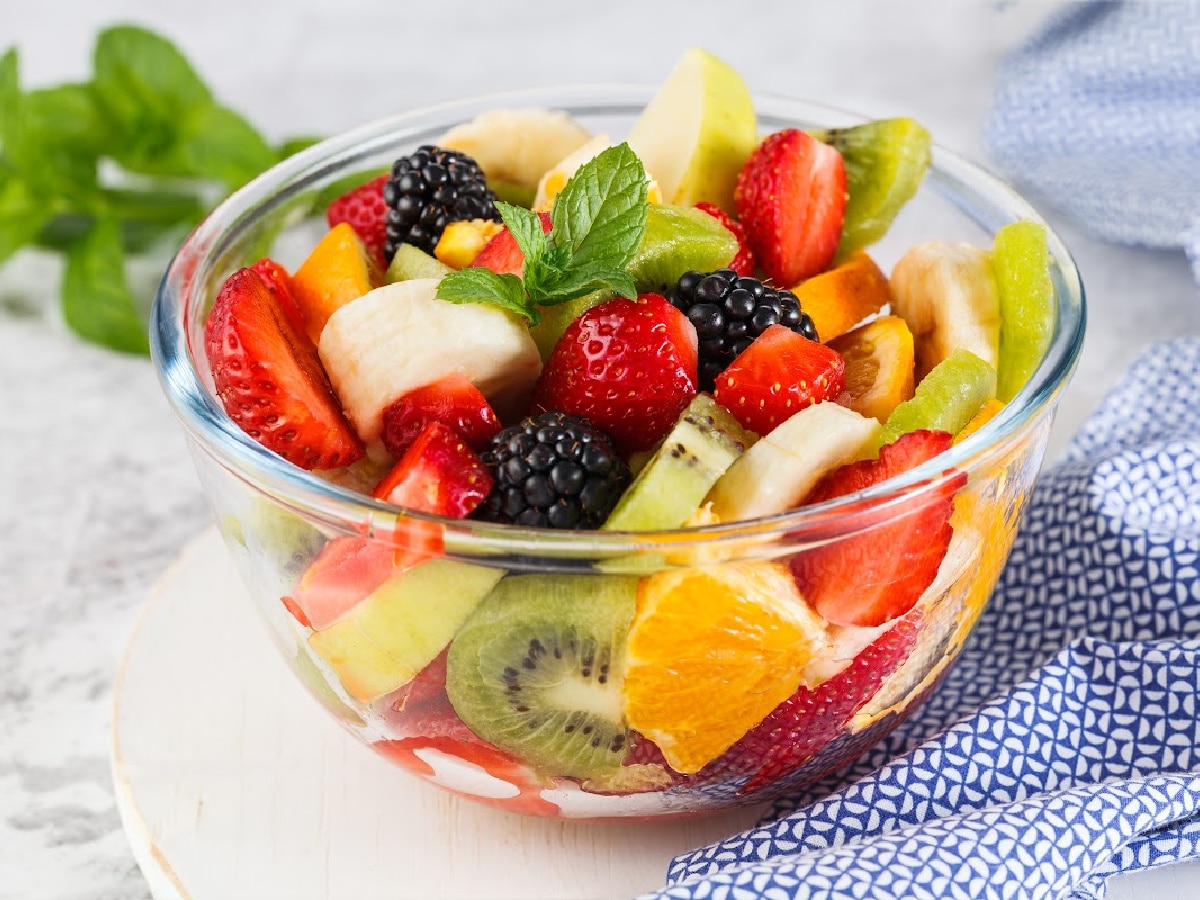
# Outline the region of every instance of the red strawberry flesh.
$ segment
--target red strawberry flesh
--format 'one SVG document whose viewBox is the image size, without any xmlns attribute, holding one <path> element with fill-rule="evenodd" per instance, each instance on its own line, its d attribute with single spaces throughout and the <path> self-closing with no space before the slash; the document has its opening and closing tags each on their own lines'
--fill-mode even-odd
<svg viewBox="0 0 1200 900">
<path fill-rule="evenodd" d="M 343 222 L 350 225 L 362 240 L 381 271 L 386 267 L 384 248 L 386 237 L 386 220 L 387 206 L 383 196 L 383 188 L 389 176 L 384 174 L 344 194 L 332 202 L 327 210 L 326 217 L 330 229 Z"/>
<path fill-rule="evenodd" d="M 697 203 L 696 207 L 716 219 L 736 237 L 739 249 L 727 267 L 732 269 L 740 276 L 753 276 L 756 268 L 756 262 L 746 236 L 745 230 L 741 223 L 714 204 L 702 201 Z"/>
<path fill-rule="evenodd" d="M 524 256 L 511 232 L 506 227 L 493 237 L 479 252 L 470 264 L 471 268 L 486 268 L 500 274 L 523 274 Z M 548 233 L 551 229 L 551 218 L 549 212 L 539 212 L 539 218 L 544 232 Z"/>
<path fill-rule="evenodd" d="M 739 217 L 758 263 L 776 283 L 788 288 L 824 270 L 831 264 L 841 234 L 847 197 L 844 161 L 836 149 L 797 129 L 787 129 L 768 136 L 751 155 L 739 174 L 735 189 L 735 203 Z"/>
<path fill-rule="evenodd" d="M 481 450 L 501 426 L 495 412 L 481 393 L 465 376 L 455 373 L 416 389 L 399 398 L 383 411 L 382 440 L 387 451 L 395 457 L 401 457 L 429 424 L 439 422 L 451 428 L 474 450 Z"/>
<path fill-rule="evenodd" d="M 644 294 L 633 300 L 619 297 L 594 307 L 573 322 L 555 346 L 536 385 L 534 395 L 534 412 L 559 411 L 581 416 L 611 435 L 624 454 L 649 448 L 665 435 L 695 394 L 697 382 L 697 339 L 694 326 L 660 294 Z"/>
<path fill-rule="evenodd" d="M 965 473 L 957 473 L 935 484 L 914 486 L 912 496 L 891 507 L 887 520 L 874 523 L 858 534 L 837 538 L 824 545 L 795 554 L 789 566 L 801 592 L 823 618 L 834 623 L 875 627 L 908 612 L 935 578 L 948 549 L 953 532 L 950 522 L 954 494 L 966 481 Z M 832 472 L 815 487 L 804 503 L 814 504 L 863 490 L 929 461 L 951 447 L 952 436 L 946 432 L 914 431 L 881 448 L 878 459 L 854 462 Z"/>
<path fill-rule="evenodd" d="M 807 406 L 836 398 L 844 388 L 845 364 L 841 356 L 829 347 L 806 338 L 781 325 L 771 325 L 717 377 L 714 398 L 733 414 L 743 426 L 763 436 Z"/>
<path fill-rule="evenodd" d="M 493 479 L 483 462 L 459 434 L 446 425 L 434 422 L 428 425 L 374 491 L 375 498 L 400 506 L 453 518 L 466 518 L 491 491 Z"/>
<path fill-rule="evenodd" d="M 290 275 L 284 267 L 270 258 L 263 258 L 250 267 L 262 276 L 277 303 L 297 333 L 302 334 L 307 333 L 303 315 L 295 299 Z"/>
<path fill-rule="evenodd" d="M 230 418 L 260 444 L 303 469 L 326 469 L 349 465 L 364 456 L 364 447 L 345 418 L 310 339 L 294 328 L 261 275 L 248 267 L 232 274 L 221 287 L 207 320 L 205 347 L 217 394 Z"/>
</svg>

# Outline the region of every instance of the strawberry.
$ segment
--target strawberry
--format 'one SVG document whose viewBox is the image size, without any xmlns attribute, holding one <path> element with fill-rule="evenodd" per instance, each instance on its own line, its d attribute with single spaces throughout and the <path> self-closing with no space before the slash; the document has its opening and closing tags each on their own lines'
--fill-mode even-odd
<svg viewBox="0 0 1200 900">
<path fill-rule="evenodd" d="M 486 268 L 501 274 L 514 274 L 520 276 L 523 270 L 524 257 L 515 239 L 506 227 L 489 240 L 472 261 L 469 267 Z M 544 232 L 548 233 L 551 229 L 551 218 L 549 212 L 539 212 L 539 216 Z"/>
<path fill-rule="evenodd" d="M 424 429 L 373 492 L 374 498 L 407 508 L 453 518 L 465 518 L 491 491 L 493 480 L 489 470 L 460 435 L 445 424 L 433 421 Z"/>
<path fill-rule="evenodd" d="M 847 197 L 845 168 L 842 157 L 836 149 L 797 129 L 787 129 L 768 136 L 751 154 L 737 177 L 734 198 L 738 215 L 759 265 L 778 285 L 793 286 L 830 266 L 841 235 Z"/>
<path fill-rule="evenodd" d="M 827 680 L 813 687 L 801 685 L 794 694 L 777 707 L 728 750 L 698 773 L 697 780 L 707 781 L 720 780 L 749 773 L 750 777 L 738 790 L 738 794 L 749 794 L 761 788 L 774 786 L 818 753 L 845 728 L 852 716 L 875 695 L 883 681 L 905 661 L 915 645 L 920 629 L 920 615 L 916 614 L 899 621 L 860 652 L 848 666 Z"/>
<path fill-rule="evenodd" d="M 748 243 L 745 230 L 741 223 L 714 204 L 702 201 L 696 204 L 696 208 L 700 209 L 716 219 L 736 237 L 739 247 L 738 252 L 727 266 L 741 276 L 753 276 L 756 268 L 756 262 L 752 251 Z"/>
<path fill-rule="evenodd" d="M 891 505 L 887 520 L 872 523 L 863 531 L 796 554 L 789 564 L 801 593 L 824 619 L 833 623 L 873 627 L 907 613 L 935 579 L 952 537 L 953 494 L 967 481 L 964 473 L 955 473 L 934 486 L 914 489 L 914 496 Z M 944 431 L 914 431 L 881 448 L 878 459 L 858 461 L 833 471 L 815 487 L 804 503 L 813 504 L 866 489 L 933 459 L 951 446 L 952 436 Z"/>
<path fill-rule="evenodd" d="M 808 339 L 781 325 L 771 325 L 717 377 L 713 397 L 734 415 L 743 426 L 763 436 L 806 406 L 838 397 L 844 387 L 844 361 L 838 353 L 827 346 Z"/>
<path fill-rule="evenodd" d="M 555 346 L 535 387 L 534 412 L 557 411 L 578 415 L 612 435 L 620 450 L 626 454 L 652 446 L 666 434 L 697 391 L 697 337 L 693 324 L 661 295 L 644 293 L 635 300 L 618 297 L 592 308 L 573 322 Z"/>
<path fill-rule="evenodd" d="M 386 239 L 386 215 L 388 207 L 383 198 L 383 188 L 389 176 L 384 174 L 344 194 L 333 201 L 327 209 L 326 218 L 330 229 L 343 222 L 350 225 L 362 240 L 381 271 L 387 267 L 384 246 Z"/>
<path fill-rule="evenodd" d="M 495 412 L 477 388 L 461 373 L 453 373 L 429 384 L 417 388 L 403 395 L 386 408 L 382 415 L 382 440 L 387 451 L 395 457 L 401 457 L 429 423 L 439 422 L 451 428 L 474 450 L 481 450 L 501 426 Z"/>
<path fill-rule="evenodd" d="M 401 570 L 397 565 L 395 548 L 383 542 L 362 537 L 342 536 L 329 540 L 298 581 L 293 597 L 284 597 L 284 605 L 303 626 L 317 630 L 326 628 L 372 593 L 386 581 Z"/>
<path fill-rule="evenodd" d="M 276 301 L 298 334 L 307 334 L 303 315 L 295 298 L 291 277 L 284 267 L 270 258 L 263 258 L 250 267 L 263 278 Z"/>
<path fill-rule="evenodd" d="M 232 420 L 260 444 L 303 469 L 321 469 L 345 466 L 363 457 L 365 449 L 344 416 L 311 341 L 293 327 L 260 273 L 247 268 L 235 272 L 223 283 L 206 322 L 205 347 L 218 397 Z"/>
</svg>

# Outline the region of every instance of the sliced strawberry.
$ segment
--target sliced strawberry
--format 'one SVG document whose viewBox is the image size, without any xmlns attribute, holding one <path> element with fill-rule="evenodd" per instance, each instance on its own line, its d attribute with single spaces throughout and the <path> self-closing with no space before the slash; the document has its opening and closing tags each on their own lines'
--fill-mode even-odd
<svg viewBox="0 0 1200 900">
<path fill-rule="evenodd" d="M 347 465 L 363 457 L 364 447 L 345 418 L 311 341 L 291 324 L 261 274 L 247 267 L 236 272 L 223 283 L 206 323 L 206 351 L 217 394 L 230 418 L 258 443 L 304 469 L 336 468 Z"/>
<path fill-rule="evenodd" d="M 898 622 L 861 651 L 845 669 L 815 687 L 802 686 L 721 756 L 708 765 L 696 776 L 697 780 L 710 781 L 750 774 L 750 778 L 739 788 L 738 794 L 747 794 L 776 784 L 818 753 L 845 728 L 852 716 L 875 695 L 883 681 L 907 659 L 919 635 L 920 617 L 916 614 Z"/>
<path fill-rule="evenodd" d="M 428 425 L 376 488 L 373 495 L 377 498 L 399 506 L 453 518 L 466 518 L 491 491 L 493 479 L 484 463 L 459 434 L 445 424 L 435 422 Z"/>
<path fill-rule="evenodd" d="M 717 377 L 714 398 L 734 415 L 743 426 L 763 436 L 799 411 L 813 404 L 837 397 L 843 391 L 845 365 L 841 356 L 829 347 L 799 335 L 782 325 L 771 325 Z"/>
<path fill-rule="evenodd" d="M 469 267 L 486 268 L 501 274 L 512 274 L 521 275 L 523 270 L 524 257 L 515 239 L 507 227 L 494 236 L 479 252 Z M 539 216 L 544 232 L 548 233 L 551 229 L 551 218 L 549 212 L 539 212 Z"/>
<path fill-rule="evenodd" d="M 343 222 L 349 224 L 360 237 L 382 272 L 387 263 L 384 252 L 386 237 L 386 214 L 388 208 L 383 196 L 383 188 L 389 176 L 384 174 L 342 195 L 331 203 L 326 212 L 327 223 L 332 228 Z"/>
<path fill-rule="evenodd" d="M 825 270 L 831 262 L 841 235 L 847 197 L 845 168 L 842 157 L 836 149 L 797 129 L 787 129 L 768 136 L 750 156 L 738 176 L 734 196 L 738 215 L 759 265 L 778 284 L 789 287 Z"/>
<path fill-rule="evenodd" d="M 887 520 L 875 523 L 857 535 L 837 538 L 822 546 L 796 554 L 790 564 L 799 589 L 821 616 L 832 623 L 873 627 L 907 613 L 933 581 L 947 551 L 953 532 L 950 522 L 954 494 L 966 481 L 965 473 L 957 473 L 933 487 L 916 488 L 918 495 L 892 505 Z M 878 459 L 854 462 L 832 472 L 815 487 L 804 503 L 812 504 L 859 492 L 929 461 L 951 447 L 952 436 L 945 432 L 913 431 L 882 447 Z"/>
<path fill-rule="evenodd" d="M 298 334 L 306 334 L 306 329 L 301 311 L 294 296 L 291 277 L 284 267 L 270 258 L 263 258 L 250 267 L 262 276 L 276 301 Z"/>
<path fill-rule="evenodd" d="M 694 327 L 683 314 L 659 294 L 645 294 L 632 301 L 621 296 L 592 308 L 573 322 L 555 346 L 534 389 L 534 411 L 557 411 L 580 415 L 612 436 L 624 454 L 650 447 L 664 436 L 697 391 L 697 339 Z"/>
<path fill-rule="evenodd" d="M 293 596 L 283 602 L 302 625 L 318 630 L 326 628 L 359 603 L 400 570 L 397 566 L 394 548 L 383 542 L 359 537 L 339 537 L 328 542 L 300 578 Z"/>
<path fill-rule="evenodd" d="M 398 737 L 421 736 L 451 737 L 465 742 L 476 741 L 482 743 L 459 718 L 448 698 L 446 690 L 447 649 L 443 651 L 410 681 L 395 691 L 380 698 L 374 705 L 388 725 L 389 734 Z"/>
<path fill-rule="evenodd" d="M 739 250 L 727 267 L 741 276 L 753 276 L 756 268 L 756 262 L 748 241 L 743 225 L 715 204 L 701 201 L 695 206 L 715 218 L 738 239 Z"/>
<path fill-rule="evenodd" d="M 474 450 L 481 450 L 501 426 L 495 412 L 479 390 L 462 374 L 454 373 L 436 381 L 418 388 L 402 396 L 385 409 L 382 416 L 383 425 L 382 440 L 385 447 L 394 457 L 401 457 L 429 423 L 439 422 L 451 428 Z"/>
</svg>

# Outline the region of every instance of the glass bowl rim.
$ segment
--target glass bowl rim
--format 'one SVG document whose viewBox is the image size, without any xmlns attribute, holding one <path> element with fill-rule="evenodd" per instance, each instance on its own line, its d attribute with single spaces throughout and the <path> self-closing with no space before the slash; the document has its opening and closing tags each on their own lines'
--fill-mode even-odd
<svg viewBox="0 0 1200 900">
<path fill-rule="evenodd" d="M 657 91 L 657 85 L 588 84 L 479 95 L 395 114 L 333 136 L 277 164 L 225 199 L 193 230 L 170 261 L 151 310 L 151 355 L 168 402 L 186 430 L 207 454 L 254 489 L 298 513 L 349 533 L 387 537 L 406 519 L 437 523 L 443 530 L 447 550 L 468 556 L 536 553 L 557 558 L 592 558 L 727 542 L 813 539 L 821 541 L 879 523 L 880 514 L 944 483 L 956 473 L 981 469 L 1055 405 L 1079 359 L 1086 322 L 1085 292 L 1076 264 L 1061 238 L 1025 199 L 994 173 L 935 143 L 926 182 L 976 224 L 988 231 L 1015 219 L 1031 219 L 1046 226 L 1051 257 L 1055 265 L 1056 326 L 1044 359 L 1022 390 L 986 426 L 931 461 L 861 492 L 766 517 L 700 526 L 644 532 L 559 531 L 447 518 L 394 506 L 325 480 L 267 450 L 234 424 L 202 382 L 185 323 L 189 308 L 188 286 L 204 283 L 195 274 L 218 255 L 216 250 L 304 185 L 335 172 L 352 171 L 351 163 L 419 131 L 448 126 L 487 109 L 542 106 L 577 114 L 634 116 Z M 864 116 L 820 103 L 776 94 L 753 92 L 760 131 L 789 127 L 822 127 L 866 121 Z"/>
</svg>

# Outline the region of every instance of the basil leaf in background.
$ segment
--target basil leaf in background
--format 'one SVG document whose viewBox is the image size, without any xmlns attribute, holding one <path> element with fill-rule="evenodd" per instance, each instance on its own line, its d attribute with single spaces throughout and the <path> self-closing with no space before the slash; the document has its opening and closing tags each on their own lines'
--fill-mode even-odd
<svg viewBox="0 0 1200 900">
<path fill-rule="evenodd" d="M 242 117 L 226 107 L 210 104 L 193 109 L 181 125 L 177 144 L 166 158 L 174 174 L 186 177 L 210 178 L 222 182 L 232 192 L 274 164 L 278 158 L 263 137 Z"/>
<path fill-rule="evenodd" d="M 438 284 L 437 297 L 453 303 L 476 303 L 491 304 L 528 319 L 531 324 L 536 324 L 539 319 L 537 312 L 528 302 L 521 279 L 511 274 L 499 274 L 483 268 L 467 268 L 446 275 Z"/>
<path fill-rule="evenodd" d="M 26 184 L 17 178 L 0 174 L 0 264 L 6 260 L 21 247 L 31 242 L 51 216 L 41 201 L 31 192 Z"/>
<path fill-rule="evenodd" d="M 149 349 L 146 324 L 135 305 L 125 275 L 119 223 L 114 220 L 104 220 L 97 223 L 69 252 L 62 284 L 62 311 L 67 325 L 83 338 L 121 352 L 148 354 Z"/>
<path fill-rule="evenodd" d="M 643 164 L 626 143 L 605 150 L 579 168 L 556 197 L 552 213 L 551 246 L 570 247 L 572 267 L 609 270 L 624 269 L 632 259 L 644 234 L 646 222 L 647 181 Z"/>
<path fill-rule="evenodd" d="M 523 208 L 497 200 L 495 205 L 504 223 L 509 229 L 524 257 L 527 265 L 538 259 L 545 253 L 547 246 L 546 237 L 537 214 Z"/>
</svg>

